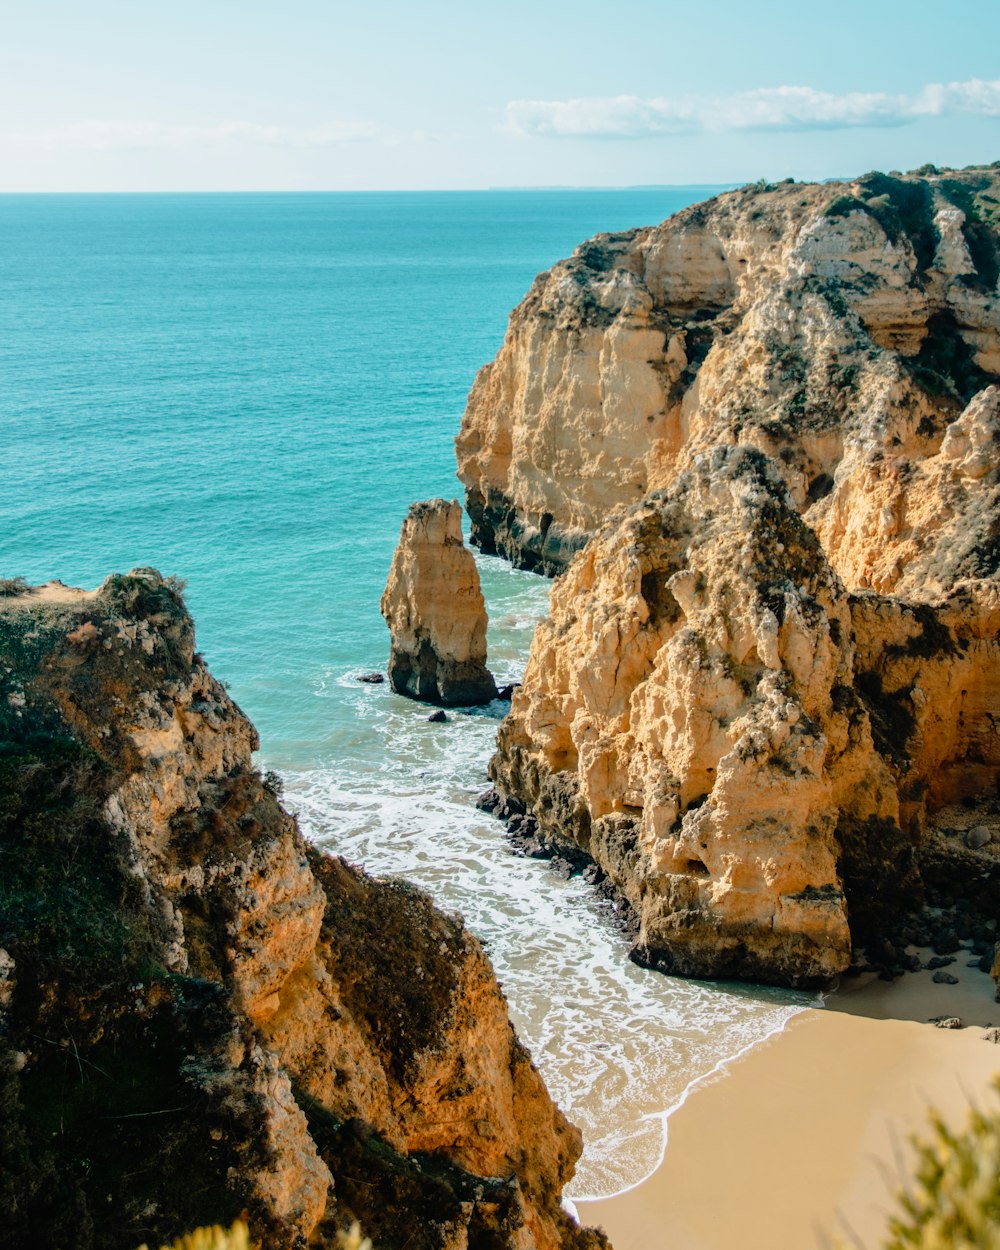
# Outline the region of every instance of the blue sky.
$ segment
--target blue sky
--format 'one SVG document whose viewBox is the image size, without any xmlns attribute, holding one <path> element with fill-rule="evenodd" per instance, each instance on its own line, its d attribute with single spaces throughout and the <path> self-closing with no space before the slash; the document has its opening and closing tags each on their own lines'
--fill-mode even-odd
<svg viewBox="0 0 1000 1250">
<path fill-rule="evenodd" d="M 353 5 L 315 0 L 174 0 L 168 5 L 132 0 L 3 0 L 0 45 L 0 190 L 423 189 L 501 186 L 717 183 L 780 177 L 817 178 L 933 163 L 958 165 L 1000 159 L 1000 2 L 996 0 L 829 0 L 825 3 L 640 0 L 621 5 L 514 0 L 491 6 L 440 0 Z"/>
</svg>

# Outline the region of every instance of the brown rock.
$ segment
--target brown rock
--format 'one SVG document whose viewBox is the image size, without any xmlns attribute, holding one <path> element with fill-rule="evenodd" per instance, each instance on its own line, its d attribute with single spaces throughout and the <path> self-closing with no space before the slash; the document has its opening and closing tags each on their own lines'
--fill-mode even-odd
<svg viewBox="0 0 1000 1250">
<path fill-rule="evenodd" d="M 555 1107 L 509 1022 L 506 1004 L 484 952 L 457 920 L 438 913 L 426 895 L 404 883 L 379 881 L 308 846 L 252 765 L 256 731 L 195 654 L 193 626 L 173 588 L 150 569 L 110 579 L 93 595 L 20 596 L 0 604 L 0 725 L 19 768 L 0 773 L 0 797 L 10 818 L 0 826 L 0 853 L 13 837 L 20 866 L 0 957 L 0 1075 L 18 1162 L 5 1175 L 7 1233 L 18 1243 L 56 1243 L 67 1218 L 89 1221 L 108 1245 L 167 1240 L 178 1229 L 250 1211 L 253 1236 L 269 1246 L 336 1243 L 335 1231 L 357 1217 L 377 1244 L 401 1244 L 419 1219 L 428 1245 L 444 1250 L 475 1236 L 509 1250 L 600 1247 L 600 1236 L 580 1230 L 560 1207 L 559 1194 L 581 1150 L 580 1136 Z M 69 1052 L 37 1040 L 73 1036 L 73 1069 L 96 1074 L 66 1094 L 58 1134 L 35 1106 L 39 1089 L 60 1088 Z M 36 1159 L 47 1160 L 44 1208 L 35 1204 Z M 81 623 L 93 626 L 96 645 L 79 646 Z M 425 1175 L 414 1152 L 433 1153 L 435 1166 Z M 9 689 L 21 695 L 16 711 L 2 712 Z M 64 878 L 50 874 L 52 861 L 72 866 Z M 92 1087 L 100 1112 L 85 1114 Z"/>
<path fill-rule="evenodd" d="M 456 502 L 437 499 L 409 506 L 380 607 L 392 637 L 388 675 L 394 691 L 412 698 L 453 707 L 482 704 L 496 697 L 496 685 L 486 666 L 487 616 L 474 558 L 464 545 L 461 530 L 461 506 Z"/>
</svg>

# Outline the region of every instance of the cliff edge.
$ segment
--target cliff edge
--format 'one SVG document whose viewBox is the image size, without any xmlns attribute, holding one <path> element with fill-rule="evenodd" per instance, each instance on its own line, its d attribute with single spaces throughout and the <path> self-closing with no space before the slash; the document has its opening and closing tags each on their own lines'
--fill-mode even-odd
<svg viewBox="0 0 1000 1250">
<path fill-rule="evenodd" d="M 456 446 L 476 543 L 522 566 L 560 574 L 490 769 L 503 799 L 526 805 L 550 843 L 590 854 L 631 904 L 640 926 L 634 957 L 674 972 L 806 985 L 827 984 L 848 967 L 853 945 L 880 942 L 925 902 L 971 909 L 961 923 L 984 944 L 1000 908 L 1000 744 L 995 721 L 1000 691 L 1000 231 L 1000 167 L 867 176 L 847 184 L 752 186 L 686 209 L 658 227 L 596 237 L 538 279 L 513 316 L 500 355 L 477 376 Z"/>
<path fill-rule="evenodd" d="M 1000 307 L 998 303 L 1000 168 L 988 168 L 909 175 L 870 174 L 849 183 L 753 185 L 685 209 L 658 226 L 596 236 L 538 278 L 513 314 L 499 355 L 477 375 L 455 447 L 475 544 L 525 567 L 560 572 L 613 510 L 668 486 L 698 454 L 719 442 L 755 446 L 770 457 L 846 585 L 888 591 L 944 585 L 979 568 L 970 549 L 989 525 L 992 486 L 982 481 L 990 466 L 976 451 L 996 416 L 995 402 L 964 417 L 968 431 L 945 436 L 977 394 L 1000 379 Z M 913 491 L 903 466 L 928 474 L 928 491 Z M 955 548 L 950 565 L 937 548 L 945 541 Z M 949 490 L 934 489 L 943 468 Z"/>
<path fill-rule="evenodd" d="M 336 1244 L 336 1231 L 357 1218 L 378 1247 L 584 1247 L 605 1244 L 564 1215 L 558 1198 L 580 1152 L 580 1136 L 555 1107 L 508 1020 L 506 1004 L 481 947 L 456 918 L 438 912 L 425 894 L 403 882 L 378 880 L 306 845 L 277 798 L 278 784 L 252 767 L 256 732 L 194 651 L 194 628 L 174 587 L 150 569 L 110 578 L 95 593 L 5 584 L 0 610 L 0 1199 L 4 1212 L 0 1244 L 132 1247 L 249 1211 L 252 1235 L 267 1247 Z"/>
</svg>

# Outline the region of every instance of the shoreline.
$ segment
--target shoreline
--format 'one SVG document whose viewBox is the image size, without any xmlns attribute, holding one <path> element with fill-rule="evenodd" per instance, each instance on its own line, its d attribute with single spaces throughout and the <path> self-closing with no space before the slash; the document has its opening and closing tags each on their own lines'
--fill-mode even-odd
<svg viewBox="0 0 1000 1250">
<path fill-rule="evenodd" d="M 994 1076 L 1000 1072 L 1000 1050 L 985 1038 L 987 1026 L 1000 1024 L 1000 1011 L 991 977 L 958 961 L 947 970 L 960 979 L 957 985 L 935 984 L 929 971 L 910 973 L 889 984 L 871 976 L 852 978 L 817 1005 L 803 1008 L 765 1040 L 741 1051 L 689 1086 L 675 1105 L 664 1113 L 664 1144 L 659 1164 L 646 1179 L 608 1199 L 574 1199 L 574 1210 L 583 1223 L 603 1225 L 616 1250 L 727 1250 L 737 1243 L 745 1250 L 827 1250 L 837 1236 L 866 1249 L 881 1245 L 894 1196 L 909 1173 L 912 1135 L 927 1132 L 929 1109 L 936 1108 L 951 1127 L 962 1127 L 970 1101 L 989 1104 Z M 937 1016 L 961 1016 L 964 1028 L 938 1028 L 928 1021 Z"/>
<path fill-rule="evenodd" d="M 726 1077 L 731 1067 L 740 1063 L 761 1048 L 770 1045 L 784 1034 L 800 1015 L 816 1008 L 805 1006 L 794 1010 L 791 1014 L 769 1033 L 748 1043 L 736 1052 L 721 1059 L 708 1071 L 698 1076 L 687 1085 L 676 1100 L 663 1110 L 649 1113 L 643 1118 L 650 1121 L 659 1120 L 661 1127 L 661 1142 L 658 1160 L 645 1176 L 612 1195 L 604 1197 L 583 1196 L 564 1199 L 564 1204 L 575 1217 L 579 1218 L 578 1206 L 617 1202 L 645 1184 L 655 1176 L 664 1163 L 669 1144 L 669 1120 L 684 1107 L 692 1096 Z"/>
</svg>

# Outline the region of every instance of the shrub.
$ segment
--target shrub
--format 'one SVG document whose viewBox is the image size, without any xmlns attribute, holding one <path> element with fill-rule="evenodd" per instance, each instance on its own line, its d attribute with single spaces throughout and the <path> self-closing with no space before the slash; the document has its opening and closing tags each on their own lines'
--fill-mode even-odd
<svg viewBox="0 0 1000 1250">
<path fill-rule="evenodd" d="M 238 1219 L 228 1230 L 218 1226 L 200 1228 L 175 1240 L 170 1247 L 162 1246 L 159 1250 L 249 1250 L 250 1245 L 247 1225 Z M 149 1250 L 145 1244 L 138 1250 Z"/>
<path fill-rule="evenodd" d="M 899 1197 L 900 1213 L 892 1217 L 885 1250 L 1000 1250 L 1000 1110 L 985 1111 L 973 1107 L 966 1130 L 954 1134 L 936 1113 L 932 1114 L 930 1139 L 916 1142 L 918 1155 L 915 1175 L 909 1188 Z M 994 1086 L 1000 1092 L 1000 1081 Z"/>
</svg>

